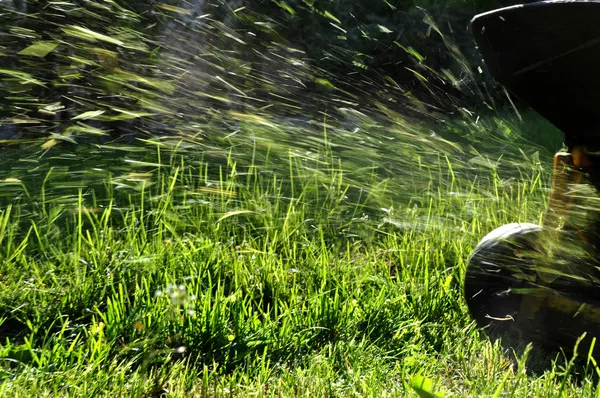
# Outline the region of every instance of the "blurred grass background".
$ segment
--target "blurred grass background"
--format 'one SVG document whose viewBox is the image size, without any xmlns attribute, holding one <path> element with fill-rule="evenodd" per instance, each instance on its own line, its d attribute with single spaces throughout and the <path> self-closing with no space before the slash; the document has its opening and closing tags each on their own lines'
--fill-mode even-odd
<svg viewBox="0 0 600 398">
<path fill-rule="evenodd" d="M 576 375 L 567 359 L 558 357 L 540 374 L 527 373 L 527 352 L 515 359 L 476 330 L 463 302 L 461 285 L 467 256 L 483 234 L 508 222 L 540 222 L 546 207 L 553 153 L 562 146 L 562 134 L 495 85 L 479 61 L 466 26 L 471 14 L 503 4 L 494 2 L 410 3 L 349 1 L 159 2 L 14 1 L 2 3 L 2 34 L 0 170 L 0 396 L 401 396 L 415 394 L 421 396 L 592 395 L 597 392 L 594 365 Z"/>
</svg>

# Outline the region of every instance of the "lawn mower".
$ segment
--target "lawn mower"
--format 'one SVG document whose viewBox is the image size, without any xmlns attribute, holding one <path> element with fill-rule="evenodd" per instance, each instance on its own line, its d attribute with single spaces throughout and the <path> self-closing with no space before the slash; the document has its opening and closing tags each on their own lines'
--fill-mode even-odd
<svg viewBox="0 0 600 398">
<path fill-rule="evenodd" d="M 469 258 L 464 283 L 464 294 L 471 315 L 479 326 L 495 337 L 510 337 L 511 341 L 531 342 L 540 346 L 571 351 L 577 346 L 579 355 L 600 357 L 600 196 L 600 107 L 600 1 L 540 1 L 500 9 L 475 16 L 471 23 L 471 29 L 480 52 L 491 75 L 513 95 L 519 98 L 564 133 L 566 151 L 555 154 L 552 189 L 543 225 L 519 223 L 508 224 L 493 231 L 483 238 Z"/>
</svg>

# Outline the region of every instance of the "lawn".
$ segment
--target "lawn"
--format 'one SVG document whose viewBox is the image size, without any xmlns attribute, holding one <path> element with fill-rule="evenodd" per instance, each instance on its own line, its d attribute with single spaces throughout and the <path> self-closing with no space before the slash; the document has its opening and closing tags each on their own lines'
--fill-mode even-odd
<svg viewBox="0 0 600 398">
<path fill-rule="evenodd" d="M 542 146 L 523 133 L 526 125 L 506 121 L 509 117 L 459 121 L 427 126 L 399 118 L 383 124 L 363 117 L 351 130 L 324 118 L 303 124 L 236 114 L 237 133 L 224 135 L 214 126 L 201 126 L 196 134 L 141 138 L 128 143 L 64 144 L 41 148 L 39 142 L 5 143 L 0 166 L 0 396 L 324 396 L 440 396 L 591 396 L 597 393 L 597 369 L 591 361 L 583 368 L 563 356 L 531 358 L 528 347 L 507 350 L 481 333 L 470 319 L 461 291 L 467 257 L 480 238 L 494 228 L 508 222 L 540 222 L 543 217 L 551 174 L 552 148 Z"/>
</svg>

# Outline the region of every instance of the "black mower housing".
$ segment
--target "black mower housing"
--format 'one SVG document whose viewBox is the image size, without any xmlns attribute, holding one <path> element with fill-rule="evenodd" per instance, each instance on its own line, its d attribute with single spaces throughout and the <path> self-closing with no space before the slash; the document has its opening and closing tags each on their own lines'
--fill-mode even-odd
<svg viewBox="0 0 600 398">
<path fill-rule="evenodd" d="M 600 125 L 600 10 L 600 1 L 541 1 L 533 3 L 508 7 L 477 15 L 471 22 L 472 32 L 489 71 L 495 79 L 565 133 L 565 142 L 569 148 L 579 145 L 586 146 L 591 151 L 599 151 Z"/>
</svg>

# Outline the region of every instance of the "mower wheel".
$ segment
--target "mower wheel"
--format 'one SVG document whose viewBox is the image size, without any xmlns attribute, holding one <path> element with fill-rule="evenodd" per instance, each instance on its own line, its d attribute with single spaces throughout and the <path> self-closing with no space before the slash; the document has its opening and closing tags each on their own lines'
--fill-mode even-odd
<svg viewBox="0 0 600 398">
<path fill-rule="evenodd" d="M 465 298 L 471 315 L 479 327 L 483 327 L 490 336 L 497 337 L 517 333 L 522 337 L 522 322 L 519 322 L 519 312 L 521 311 L 523 295 L 518 291 L 533 286 L 532 281 L 535 277 L 535 266 L 531 256 L 535 251 L 535 246 L 539 238 L 542 228 L 538 225 L 526 223 L 511 223 L 498 228 L 491 232 L 483 238 L 474 250 L 469 260 L 465 276 L 464 289 Z"/>
</svg>

